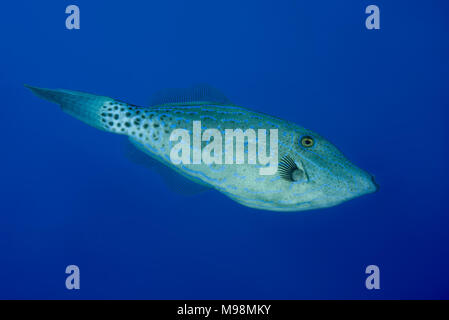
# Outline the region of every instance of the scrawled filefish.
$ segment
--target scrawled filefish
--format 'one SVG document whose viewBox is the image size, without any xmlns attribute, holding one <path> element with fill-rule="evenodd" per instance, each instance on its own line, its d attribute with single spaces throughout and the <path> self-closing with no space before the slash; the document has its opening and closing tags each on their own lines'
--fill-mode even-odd
<svg viewBox="0 0 449 320">
<path fill-rule="evenodd" d="M 275 211 L 299 211 L 333 206 L 356 197 L 377 191 L 378 187 L 371 175 L 353 164 L 331 143 L 316 133 L 290 122 L 244 108 L 233 104 L 217 90 L 206 86 L 201 86 L 185 89 L 160 91 L 150 107 L 141 107 L 119 101 L 112 98 L 63 89 L 47 89 L 27 86 L 39 97 L 60 105 L 63 111 L 98 129 L 128 136 L 135 147 L 193 181 L 216 189 L 240 204 L 253 208 Z M 225 135 L 227 130 L 242 130 L 253 129 L 259 133 L 266 133 L 265 137 L 256 136 L 257 143 L 264 138 L 271 146 L 275 145 L 271 139 L 276 132 L 277 143 L 276 158 L 270 165 L 277 165 L 272 174 L 261 174 L 261 168 L 266 167 L 267 163 L 251 163 L 227 164 L 224 160 L 208 163 L 192 161 L 193 153 L 186 157 L 192 162 L 173 163 L 171 152 L 177 142 L 170 138 L 174 130 L 183 129 L 190 134 L 196 135 L 192 131 L 195 125 L 202 130 L 213 129 Z M 214 153 L 226 149 L 225 139 L 219 141 L 216 136 L 205 139 L 204 135 L 199 137 L 200 148 L 206 147 L 208 140 L 223 143 L 222 147 L 214 149 Z M 245 157 L 249 159 L 248 152 L 249 145 L 247 139 L 244 146 Z M 194 148 L 195 141 L 189 141 L 189 152 Z M 266 147 L 262 152 L 266 152 L 270 149 Z"/>
</svg>

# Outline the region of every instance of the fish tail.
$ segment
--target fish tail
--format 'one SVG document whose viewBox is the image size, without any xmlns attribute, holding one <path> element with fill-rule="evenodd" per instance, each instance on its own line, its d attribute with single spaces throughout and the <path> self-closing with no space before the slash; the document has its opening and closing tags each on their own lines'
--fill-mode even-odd
<svg viewBox="0 0 449 320">
<path fill-rule="evenodd" d="M 51 89 L 41 88 L 25 85 L 29 89 L 37 96 L 60 105 L 63 111 L 80 120 L 98 129 L 109 131 L 102 121 L 101 114 L 102 109 L 107 101 L 114 101 L 114 99 L 107 97 L 74 91 L 61 89 Z"/>
</svg>

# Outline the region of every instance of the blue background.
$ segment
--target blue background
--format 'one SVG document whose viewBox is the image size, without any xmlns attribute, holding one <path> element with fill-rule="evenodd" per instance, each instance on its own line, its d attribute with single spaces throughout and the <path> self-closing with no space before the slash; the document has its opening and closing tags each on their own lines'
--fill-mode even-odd
<svg viewBox="0 0 449 320">
<path fill-rule="evenodd" d="M 275 299 L 330 298 L 347 299 L 449 298 L 448 134 L 449 80 L 448 1 L 433 1 L 86 1 L 11 1 L 3 3 L 0 18 L 1 169 L 0 174 L 0 298 L 124 299 Z M 329 138 L 356 164 L 375 175 L 381 190 L 329 209 L 291 213 L 267 212 L 246 208 L 213 191 L 192 196 L 181 195 L 169 190 L 158 173 L 134 164 L 124 157 L 121 137 L 92 129 L 59 110 L 57 106 L 33 96 L 22 84 L 85 91 L 108 96 L 139 105 L 146 105 L 155 91 L 166 87 L 184 87 L 205 82 L 221 89 L 234 103 L 296 122 Z M 73 263 L 81 268 L 81 291 L 65 289 L 65 267 Z M 65 29 L 65 7 L 76 3 L 81 9 L 81 30 Z M 381 9 L 381 30 L 365 29 L 365 8 L 374 3 Z M 372 263 L 381 269 L 381 290 L 365 289 L 365 268 Z"/>
</svg>

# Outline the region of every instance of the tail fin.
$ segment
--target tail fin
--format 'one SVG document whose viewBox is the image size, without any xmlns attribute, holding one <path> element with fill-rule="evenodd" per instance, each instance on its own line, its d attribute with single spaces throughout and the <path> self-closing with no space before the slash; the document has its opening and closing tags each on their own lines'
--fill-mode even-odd
<svg viewBox="0 0 449 320">
<path fill-rule="evenodd" d="M 94 95 L 75 91 L 59 89 L 49 89 L 33 87 L 28 85 L 24 86 L 28 88 L 37 96 L 60 105 L 63 111 L 84 122 L 92 126 L 102 130 L 106 130 L 101 121 L 100 111 L 106 102 L 110 101 L 114 101 L 114 99 L 107 97 Z"/>
</svg>

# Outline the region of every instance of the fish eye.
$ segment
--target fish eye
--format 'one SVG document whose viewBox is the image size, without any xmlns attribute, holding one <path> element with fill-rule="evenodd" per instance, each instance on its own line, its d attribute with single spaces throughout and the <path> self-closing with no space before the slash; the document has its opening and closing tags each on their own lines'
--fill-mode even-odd
<svg viewBox="0 0 449 320">
<path fill-rule="evenodd" d="M 302 137 L 300 141 L 302 146 L 308 148 L 312 147 L 314 144 L 314 139 L 312 137 L 308 136 L 303 136 L 305 137 Z"/>
</svg>

